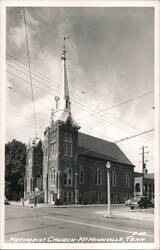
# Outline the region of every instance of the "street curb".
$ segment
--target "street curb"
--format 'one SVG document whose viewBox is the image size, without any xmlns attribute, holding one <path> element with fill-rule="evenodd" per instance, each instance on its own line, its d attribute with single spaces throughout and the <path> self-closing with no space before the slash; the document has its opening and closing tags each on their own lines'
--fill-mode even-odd
<svg viewBox="0 0 160 250">
<path fill-rule="evenodd" d="M 107 204 L 90 204 L 84 205 L 80 204 L 76 205 L 72 204 L 73 205 L 62 205 L 46 204 L 42 203 L 42 204 L 37 203 L 36 207 L 41 208 L 72 208 L 87 207 L 100 207 L 104 208 L 106 207 L 107 209 Z M 24 206 L 23 205 L 22 203 L 10 202 L 10 205 Z M 24 207 L 35 207 L 34 204 L 25 204 Z M 126 205 L 124 204 L 114 204 L 113 207 L 115 207 L 119 206 L 123 207 Z"/>
<path fill-rule="evenodd" d="M 154 222 L 154 214 L 145 213 L 141 212 L 131 213 L 133 212 L 128 212 L 114 213 L 114 212 L 110 214 L 104 213 L 98 213 L 97 211 L 97 214 L 102 215 L 100 216 L 107 218 L 105 219 L 110 218 L 121 219 L 136 220 L 145 221 Z"/>
</svg>

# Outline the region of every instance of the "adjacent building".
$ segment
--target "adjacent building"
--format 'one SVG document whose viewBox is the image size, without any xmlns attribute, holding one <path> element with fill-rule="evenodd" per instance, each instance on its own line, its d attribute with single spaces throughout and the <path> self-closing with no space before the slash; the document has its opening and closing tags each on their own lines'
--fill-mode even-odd
<svg viewBox="0 0 160 250">
<path fill-rule="evenodd" d="M 140 196 L 144 195 L 149 197 L 150 198 L 154 198 L 154 174 L 152 173 L 147 173 L 147 168 L 145 172 L 144 170 L 144 173 L 135 172 L 134 175 L 134 195 L 137 196 L 137 195 Z"/>
</svg>

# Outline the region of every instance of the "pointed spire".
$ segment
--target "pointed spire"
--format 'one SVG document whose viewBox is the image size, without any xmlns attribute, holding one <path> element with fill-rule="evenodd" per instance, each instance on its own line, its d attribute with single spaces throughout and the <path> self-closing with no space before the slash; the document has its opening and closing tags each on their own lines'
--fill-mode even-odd
<svg viewBox="0 0 160 250">
<path fill-rule="evenodd" d="M 58 107 L 59 105 L 58 109 L 64 109 L 70 111 L 70 99 L 69 94 L 68 81 L 67 77 L 66 62 L 66 52 L 65 43 L 66 37 L 64 37 L 64 44 L 61 57 L 62 67 L 62 73 L 61 86 L 61 90 L 59 103 Z"/>
<path fill-rule="evenodd" d="M 66 57 L 66 53 L 65 40 L 69 38 L 70 37 L 64 37 L 64 44 L 61 56 L 62 68 L 61 87 L 60 95 L 59 95 L 55 97 L 56 103 L 56 107 L 54 115 L 54 124 L 56 125 L 58 122 L 65 123 L 68 119 L 69 118 L 73 126 L 79 129 L 80 127 L 73 119 L 71 113 L 71 104 L 70 100 L 68 83 L 66 65 L 66 61 L 67 61 Z"/>
</svg>

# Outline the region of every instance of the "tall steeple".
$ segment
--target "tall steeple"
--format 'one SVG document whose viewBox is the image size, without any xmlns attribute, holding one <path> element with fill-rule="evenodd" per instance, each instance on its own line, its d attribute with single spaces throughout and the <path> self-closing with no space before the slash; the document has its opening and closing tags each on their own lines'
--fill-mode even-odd
<svg viewBox="0 0 160 250">
<path fill-rule="evenodd" d="M 80 128 L 80 127 L 73 119 L 71 113 L 71 105 L 69 91 L 67 75 L 66 56 L 66 51 L 65 42 L 64 44 L 61 56 L 62 71 L 61 76 L 61 82 L 60 93 L 59 95 L 55 97 L 56 103 L 56 108 L 54 114 L 54 119 L 55 125 L 57 122 L 66 123 L 68 119 L 69 118 L 74 128 L 75 127 Z M 67 38 L 64 38 L 64 43 L 66 39 Z"/>
<path fill-rule="evenodd" d="M 61 79 L 59 95 L 55 97 L 56 105 L 56 110 L 63 110 L 70 111 L 70 102 L 69 91 L 67 75 L 66 62 L 66 53 L 65 40 L 69 37 L 64 37 L 64 43 L 62 52 L 61 57 L 61 65 L 62 63 L 61 70 Z"/>
<path fill-rule="evenodd" d="M 65 43 L 64 45 L 61 57 L 62 67 L 62 72 L 61 87 L 60 94 L 59 98 L 60 98 L 59 102 L 59 106 L 58 109 L 70 111 L 70 99 L 69 94 L 68 81 L 67 77 L 66 62 L 66 52 Z"/>
</svg>

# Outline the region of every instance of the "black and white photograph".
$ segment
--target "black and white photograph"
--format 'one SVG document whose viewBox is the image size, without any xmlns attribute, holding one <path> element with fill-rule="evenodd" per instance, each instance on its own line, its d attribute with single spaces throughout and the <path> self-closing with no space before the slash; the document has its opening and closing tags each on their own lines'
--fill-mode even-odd
<svg viewBox="0 0 160 250">
<path fill-rule="evenodd" d="M 159 249 L 159 177 L 159 61 L 159 40 L 158 17 L 159 1 L 106 1 L 76 1 L 70 1 L 38 1 L 12 1 L 2 1 L 1 11 L 4 16 L 2 28 L 2 34 L 4 38 L 2 44 L 2 76 L 1 101 L 2 105 L 1 136 L 2 167 L 1 172 L 2 203 L 1 224 L 1 249 Z"/>
</svg>

